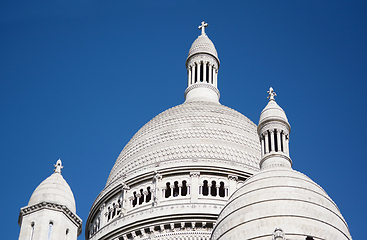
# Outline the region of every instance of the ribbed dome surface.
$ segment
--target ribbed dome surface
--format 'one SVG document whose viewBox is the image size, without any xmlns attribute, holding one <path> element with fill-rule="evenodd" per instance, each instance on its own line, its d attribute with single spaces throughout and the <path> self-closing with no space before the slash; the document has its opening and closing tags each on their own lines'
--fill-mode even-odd
<svg viewBox="0 0 367 240">
<path fill-rule="evenodd" d="M 60 173 L 53 173 L 50 177 L 46 178 L 35 190 L 32 195 L 29 201 L 28 206 L 29 206 L 43 202 L 47 202 L 54 203 L 62 205 L 65 205 L 68 209 L 74 213 L 76 213 L 75 199 L 71 190 L 69 186 L 63 177 Z"/>
<path fill-rule="evenodd" d="M 270 100 L 267 105 L 262 111 L 260 117 L 259 124 L 260 126 L 263 122 L 271 120 L 280 120 L 285 122 L 288 123 L 288 120 L 284 111 L 274 100 Z"/>
<path fill-rule="evenodd" d="M 121 152 L 109 176 L 106 186 L 117 180 L 150 168 L 153 170 L 158 164 L 161 167 L 169 167 L 171 163 L 179 163 L 186 164 L 194 159 L 205 161 L 205 159 L 211 159 L 226 164 L 237 164 L 240 169 L 255 172 L 259 170 L 260 148 L 256 131 L 256 125 L 242 114 L 232 109 L 217 103 L 198 101 L 193 102 L 187 102 L 167 110 L 160 114 L 154 118 L 139 130 Z"/>
<path fill-rule="evenodd" d="M 189 51 L 188 58 L 189 58 L 193 55 L 199 53 L 207 53 L 212 55 L 218 59 L 218 55 L 215 47 L 211 40 L 209 39 L 207 35 L 200 35 L 193 43 Z"/>
<path fill-rule="evenodd" d="M 244 185 L 235 192 L 231 197 L 228 203 L 220 214 L 211 239 L 223 239 L 227 240 L 238 239 L 240 235 L 242 239 L 269 239 L 276 228 L 282 228 L 286 235 L 286 239 L 305 239 L 305 236 L 311 236 L 315 239 L 329 239 L 342 240 L 351 239 L 348 227 L 339 210 L 335 204 L 321 187 L 315 183 L 305 175 L 291 169 L 279 168 L 270 169 L 259 172 L 247 180 Z"/>
</svg>

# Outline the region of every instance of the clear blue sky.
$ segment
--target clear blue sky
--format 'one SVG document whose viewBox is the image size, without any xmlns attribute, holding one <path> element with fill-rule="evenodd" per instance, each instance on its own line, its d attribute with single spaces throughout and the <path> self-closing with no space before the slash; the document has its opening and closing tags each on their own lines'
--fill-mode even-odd
<svg viewBox="0 0 367 240">
<path fill-rule="evenodd" d="M 221 93 L 221 103 L 237 110 L 257 123 L 261 111 L 267 103 L 267 90 L 271 85 L 278 95 L 277 102 L 286 112 L 291 125 L 290 150 L 295 169 L 304 173 L 323 187 L 339 207 L 349 226 L 353 239 L 364 239 L 367 212 L 366 161 L 367 132 L 365 123 L 367 116 L 366 100 L 367 78 L 367 5 L 365 1 L 152 1 L 86 1 L 0 1 L 0 152 L 1 166 L 0 171 L 2 216 L 1 220 L 2 239 L 17 239 L 20 231 L 17 221 L 20 208 L 26 206 L 34 188 L 53 172 L 53 165 L 60 157 L 65 167 L 62 173 L 74 192 L 77 204 L 77 214 L 86 222 L 89 210 L 95 198 L 103 188 L 117 156 L 136 131 L 157 114 L 184 101 L 184 92 L 187 82 L 185 62 L 189 48 L 200 32 L 197 28 L 203 19 L 209 23 L 207 33 L 216 46 L 221 63 L 217 85 Z M 83 233 L 78 239 L 84 240 L 84 224 Z"/>
</svg>

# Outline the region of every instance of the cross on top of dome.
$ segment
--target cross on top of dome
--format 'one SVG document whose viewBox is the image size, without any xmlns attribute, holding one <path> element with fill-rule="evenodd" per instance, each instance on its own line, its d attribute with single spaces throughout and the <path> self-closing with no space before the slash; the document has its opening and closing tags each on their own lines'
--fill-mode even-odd
<svg viewBox="0 0 367 240">
<path fill-rule="evenodd" d="M 277 96 L 272 87 L 271 88 L 270 86 L 269 91 L 266 92 L 270 95 L 267 97 L 269 100 L 269 101 L 274 100 L 275 101 L 274 97 Z"/>
<path fill-rule="evenodd" d="M 61 160 L 60 159 L 55 163 L 57 164 L 54 164 L 55 169 L 54 170 L 55 173 L 61 173 L 61 169 L 63 168 Z"/>
<path fill-rule="evenodd" d="M 205 27 L 208 27 L 208 23 L 205 23 L 205 21 L 202 21 L 200 26 L 197 28 L 201 29 L 201 35 L 206 35 L 205 31 Z"/>
</svg>

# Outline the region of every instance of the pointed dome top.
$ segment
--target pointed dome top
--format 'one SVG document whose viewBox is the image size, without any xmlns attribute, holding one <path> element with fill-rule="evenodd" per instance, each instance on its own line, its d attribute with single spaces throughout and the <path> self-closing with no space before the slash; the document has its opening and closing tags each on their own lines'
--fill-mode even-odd
<svg viewBox="0 0 367 240">
<path fill-rule="evenodd" d="M 35 190 L 32 195 L 28 203 L 28 206 L 34 205 L 39 203 L 44 202 L 54 203 L 66 206 L 68 209 L 74 213 L 76 213 L 75 199 L 71 190 L 68 184 L 65 180 L 61 174 L 61 169 L 63 168 L 60 158 L 55 165 L 54 173 L 43 181 Z"/>
<path fill-rule="evenodd" d="M 192 56 L 199 53 L 206 53 L 211 55 L 217 59 L 219 64 L 219 62 L 218 55 L 215 47 L 213 43 L 208 37 L 205 32 L 205 27 L 209 26 L 208 25 L 204 20 L 199 28 L 200 29 L 202 30 L 201 34 L 193 43 L 189 51 L 188 58 L 186 59 L 188 59 Z"/>
<path fill-rule="evenodd" d="M 289 123 L 286 115 L 284 111 L 276 102 L 274 97 L 277 96 L 272 87 L 270 87 L 269 92 L 268 90 L 269 95 L 268 97 L 269 101 L 267 105 L 262 111 L 260 116 L 259 125 L 259 127 L 262 123 L 267 122 L 271 120 L 276 120 L 281 121 L 289 125 Z"/>
</svg>

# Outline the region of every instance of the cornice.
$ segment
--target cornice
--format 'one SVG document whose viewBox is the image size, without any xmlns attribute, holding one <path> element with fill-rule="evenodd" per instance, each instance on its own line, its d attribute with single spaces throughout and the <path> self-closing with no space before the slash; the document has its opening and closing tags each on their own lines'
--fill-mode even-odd
<svg viewBox="0 0 367 240">
<path fill-rule="evenodd" d="M 217 94 L 219 100 L 220 96 L 220 94 L 218 89 L 211 84 L 206 83 L 202 82 L 198 83 L 196 83 L 192 85 L 185 90 L 185 94 L 184 95 L 186 100 L 186 95 L 192 90 L 196 88 L 202 87 L 211 89 L 212 90 Z"/>
<path fill-rule="evenodd" d="M 21 226 L 23 216 L 34 213 L 34 212 L 46 209 L 61 212 L 71 220 L 78 228 L 78 236 L 81 234 L 82 230 L 82 220 L 75 214 L 71 211 L 64 205 L 48 202 L 42 202 L 29 206 L 28 206 L 21 208 L 18 220 L 18 224 Z"/>
</svg>

